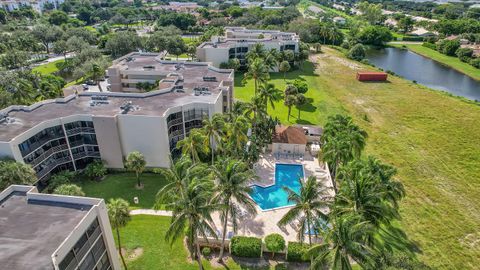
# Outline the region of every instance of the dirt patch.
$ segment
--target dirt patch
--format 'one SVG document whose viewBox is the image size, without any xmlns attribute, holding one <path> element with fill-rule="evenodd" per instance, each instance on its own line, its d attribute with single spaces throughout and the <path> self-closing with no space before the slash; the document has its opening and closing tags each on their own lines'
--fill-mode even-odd
<svg viewBox="0 0 480 270">
<path fill-rule="evenodd" d="M 141 247 L 137 247 L 132 250 L 123 248 L 122 249 L 122 253 L 127 261 L 133 261 L 137 259 L 143 255 L 144 251 L 145 250 Z"/>
</svg>

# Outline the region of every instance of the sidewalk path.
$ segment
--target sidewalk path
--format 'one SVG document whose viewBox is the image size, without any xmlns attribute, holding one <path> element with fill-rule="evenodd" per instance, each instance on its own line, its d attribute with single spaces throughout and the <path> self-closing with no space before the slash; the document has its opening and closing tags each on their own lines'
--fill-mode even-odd
<svg viewBox="0 0 480 270">
<path fill-rule="evenodd" d="M 130 211 L 130 215 L 145 215 L 164 216 L 172 216 L 172 212 L 170 211 L 162 210 L 144 209 L 135 209 Z"/>
</svg>

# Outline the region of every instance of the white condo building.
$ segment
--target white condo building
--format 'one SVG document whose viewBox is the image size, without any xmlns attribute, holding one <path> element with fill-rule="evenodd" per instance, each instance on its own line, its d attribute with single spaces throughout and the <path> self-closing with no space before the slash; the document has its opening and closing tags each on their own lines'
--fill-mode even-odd
<svg viewBox="0 0 480 270">
<path fill-rule="evenodd" d="M 246 55 L 251 47 L 252 47 L 257 43 L 262 43 L 267 50 L 274 49 L 279 51 L 290 50 L 298 54 L 300 39 L 296 33 L 283 32 L 276 30 L 252 30 L 241 27 L 226 27 L 224 37 L 216 36 L 212 37 L 211 41 L 203 43 L 197 47 L 196 56 L 199 61 L 206 62 L 211 62 L 214 66 L 218 67 L 223 63 L 227 63 L 229 59 L 238 58 L 242 66 L 246 64 Z"/>
<path fill-rule="evenodd" d="M 0 239 L 0 269 L 17 270 L 33 269 L 50 270 L 121 270 L 104 199 L 57 195 L 38 193 L 37 188 L 30 186 L 12 185 L 0 193 L 0 216 L 1 220 Z"/>
<path fill-rule="evenodd" d="M 176 147 L 177 142 L 187 136 L 191 129 L 202 127 L 202 120 L 216 113 L 222 113 L 229 110 L 233 101 L 233 71 L 214 67 L 209 64 L 196 62 L 184 63 L 160 60 L 157 54 L 132 53 L 117 60 L 107 71 L 112 92 L 84 92 L 53 100 L 47 100 L 28 106 L 11 106 L 0 111 L 0 157 L 7 156 L 31 165 L 37 173 L 40 188 L 45 184 L 51 174 L 64 170 L 80 170 L 93 160 L 101 159 L 108 168 L 124 168 L 124 159 L 131 151 L 139 151 L 146 157 L 147 167 L 170 167 L 170 156 L 179 156 L 179 151 Z M 140 82 L 154 83 L 158 81 L 158 87 L 151 92 L 139 93 L 136 84 Z"/>
<path fill-rule="evenodd" d="M 40 13 L 44 10 L 44 6 L 48 3 L 52 3 L 56 10 L 65 0 L 0 0 L 0 7 L 1 7 L 7 11 L 12 11 L 16 9 L 18 9 L 23 6 L 30 6 L 36 11 Z"/>
</svg>

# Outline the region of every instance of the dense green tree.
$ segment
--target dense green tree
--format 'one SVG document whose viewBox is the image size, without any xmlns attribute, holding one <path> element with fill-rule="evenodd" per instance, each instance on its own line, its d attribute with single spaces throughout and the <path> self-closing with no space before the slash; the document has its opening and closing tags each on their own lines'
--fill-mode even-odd
<svg viewBox="0 0 480 270">
<path fill-rule="evenodd" d="M 182 30 L 187 30 L 189 26 L 192 26 L 196 24 L 196 19 L 192 14 L 184 13 L 168 12 L 168 13 L 160 15 L 157 20 L 157 26 L 166 26 L 173 25 L 177 27 Z"/>
<path fill-rule="evenodd" d="M 382 46 L 387 42 L 391 41 L 393 38 L 393 36 L 391 32 L 388 28 L 381 26 L 367 26 L 361 30 L 357 37 L 358 41 L 364 44 L 379 46 Z"/>
<path fill-rule="evenodd" d="M 412 31 L 415 23 L 411 16 L 406 16 L 402 18 L 398 21 L 398 23 L 397 27 L 404 33 L 408 33 Z"/>
<path fill-rule="evenodd" d="M 48 55 L 49 52 L 50 54 L 50 44 L 62 38 L 63 34 L 64 34 L 62 29 L 57 26 L 53 26 L 41 24 L 39 24 L 32 29 L 32 33 L 34 37 L 38 39 L 43 45 Z"/>
<path fill-rule="evenodd" d="M 227 232 L 227 225 L 229 218 L 235 233 L 237 229 L 238 213 L 239 206 L 247 210 L 246 211 L 252 214 L 256 214 L 256 209 L 254 204 L 249 195 L 252 191 L 250 184 L 251 181 L 256 178 L 255 172 L 249 168 L 247 164 L 239 160 L 231 159 L 225 159 L 217 162 L 212 169 L 215 186 L 214 196 L 211 202 L 224 206 L 221 213 L 222 227 L 222 244 L 218 261 L 222 261 L 225 245 L 225 239 Z"/>
<path fill-rule="evenodd" d="M 366 55 L 366 51 L 364 46 L 361 44 L 357 44 L 351 48 L 348 52 L 347 57 L 354 60 L 360 61 L 364 59 Z"/>
<path fill-rule="evenodd" d="M 69 19 L 68 15 L 64 12 L 59 10 L 54 10 L 56 11 L 53 11 L 49 14 L 48 21 L 50 24 L 57 25 L 61 25 L 67 23 Z"/>
<path fill-rule="evenodd" d="M 384 20 L 384 18 L 382 14 L 382 8 L 381 4 L 378 4 L 370 3 L 366 1 L 363 1 L 358 4 L 358 8 L 362 14 L 361 13 L 361 17 L 367 21 L 372 25 L 379 24 Z"/>
<path fill-rule="evenodd" d="M 56 54 L 62 55 L 64 56 L 64 60 L 67 61 L 67 54 L 69 50 L 68 46 L 66 41 L 62 40 L 59 40 L 53 43 L 53 52 Z"/>
<path fill-rule="evenodd" d="M 125 270 L 127 270 L 127 266 L 124 258 L 122 252 L 122 248 L 120 235 L 119 230 L 121 227 L 125 227 L 130 220 L 131 219 L 129 211 L 129 203 L 123 199 L 119 198 L 114 200 L 113 198 L 108 201 L 107 206 L 109 218 L 112 228 L 116 231 L 118 246 L 118 250 Z"/>
<path fill-rule="evenodd" d="M 7 53 L 2 55 L 0 55 L 0 66 L 4 67 L 6 69 L 14 69 L 23 67 L 27 65 L 27 61 L 29 60 L 29 53 L 22 51 L 15 50 L 11 50 Z"/>
<path fill-rule="evenodd" d="M 118 32 L 112 35 L 108 40 L 105 45 L 105 49 L 110 53 L 112 57 L 116 58 L 137 50 L 141 47 L 141 43 L 140 39 L 136 33 L 127 31 L 125 32 Z"/>
<path fill-rule="evenodd" d="M 97 161 L 92 162 L 85 167 L 84 173 L 86 176 L 92 180 L 99 180 L 106 175 L 107 171 L 107 169 L 101 160 L 97 160 Z"/>
<path fill-rule="evenodd" d="M 36 182 L 37 178 L 35 172 L 30 165 L 18 162 L 8 159 L 2 159 L 0 162 L 0 190 L 4 189 L 11 185 L 30 185 Z"/>
<path fill-rule="evenodd" d="M 276 252 L 280 252 L 284 251 L 286 246 L 285 241 L 285 240 L 282 235 L 275 233 L 274 233 L 267 235 L 264 240 L 266 248 L 271 252 L 272 252 L 272 258 L 274 258 Z"/>
<path fill-rule="evenodd" d="M 460 44 L 459 40 L 455 39 L 456 40 L 449 40 L 446 39 L 439 41 L 436 45 L 438 51 L 446 55 L 453 56 L 455 56 L 456 51 L 460 48 Z"/>
</svg>

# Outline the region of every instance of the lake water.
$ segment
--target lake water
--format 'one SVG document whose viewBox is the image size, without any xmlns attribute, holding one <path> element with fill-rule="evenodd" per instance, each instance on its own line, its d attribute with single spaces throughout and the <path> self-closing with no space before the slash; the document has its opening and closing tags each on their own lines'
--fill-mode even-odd
<svg viewBox="0 0 480 270">
<path fill-rule="evenodd" d="M 410 51 L 397 48 L 386 48 L 378 50 L 374 49 L 367 51 L 367 59 L 376 66 L 386 71 L 388 70 L 392 71 L 406 79 L 422 84 L 431 88 L 445 91 L 458 96 L 462 96 L 474 100 L 480 100 L 480 82 L 464 74 L 430 59 L 414 53 Z"/>
</svg>

